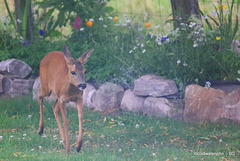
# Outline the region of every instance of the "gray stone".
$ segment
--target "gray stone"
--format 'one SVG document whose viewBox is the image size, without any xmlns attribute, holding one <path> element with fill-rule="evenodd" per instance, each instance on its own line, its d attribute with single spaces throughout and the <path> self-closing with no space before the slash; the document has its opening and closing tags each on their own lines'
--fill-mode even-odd
<svg viewBox="0 0 240 161">
<path fill-rule="evenodd" d="M 106 82 L 93 94 L 92 99 L 92 104 L 94 109 L 101 111 L 105 111 L 112 110 L 116 108 L 119 108 L 121 103 L 122 98 L 124 93 L 124 89 L 122 87 L 112 83 L 108 82 Z"/>
<path fill-rule="evenodd" d="M 149 97 L 145 99 L 144 103 L 144 107 L 142 112 L 148 115 L 159 117 L 166 117 L 164 116 L 172 117 L 174 116 L 182 113 L 182 110 L 180 109 L 175 108 L 172 102 L 171 102 L 165 98 L 161 98 Z"/>
<path fill-rule="evenodd" d="M 134 89 L 133 91 L 135 95 L 141 96 L 145 96 L 158 97 L 170 95 L 177 93 L 178 91 L 176 84 L 173 80 L 165 79 L 161 78 L 163 77 L 152 75 L 145 75 L 134 81 Z"/>
<path fill-rule="evenodd" d="M 0 92 L 1 90 L 0 94 L 5 95 L 3 96 L 7 96 L 9 93 L 11 88 L 12 82 L 13 81 L 9 78 L 5 76 L 0 74 Z"/>
<path fill-rule="evenodd" d="M 92 100 L 92 98 L 95 92 L 96 92 L 96 88 L 92 85 L 91 84 L 87 84 L 87 87 L 84 89 L 83 94 L 83 107 L 90 108 L 88 109 L 93 109 Z"/>
<path fill-rule="evenodd" d="M 18 78 L 22 79 L 27 77 L 30 73 L 32 71 L 31 67 L 24 62 L 20 60 L 14 59 L 9 59 L 5 61 L 1 61 L 0 64 L 0 73 L 6 75 L 4 76 L 8 76 L 10 78 L 15 79 L 13 78 Z"/>
<path fill-rule="evenodd" d="M 129 89 L 124 92 L 124 95 L 122 99 L 121 105 L 121 109 L 134 112 L 142 112 L 143 107 L 145 99 L 147 98 L 143 97 L 142 97 L 134 95 L 133 91 L 130 89 Z"/>
<path fill-rule="evenodd" d="M 12 97 L 25 95 L 29 94 L 31 89 L 32 89 L 34 82 L 34 80 L 17 79 L 14 79 L 11 84 L 11 87 L 9 93 Z"/>
</svg>

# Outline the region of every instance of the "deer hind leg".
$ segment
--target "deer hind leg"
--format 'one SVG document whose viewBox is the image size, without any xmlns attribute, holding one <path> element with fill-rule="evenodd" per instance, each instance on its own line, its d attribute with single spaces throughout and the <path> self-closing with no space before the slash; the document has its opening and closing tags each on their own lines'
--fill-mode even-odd
<svg viewBox="0 0 240 161">
<path fill-rule="evenodd" d="M 82 97 L 79 101 L 78 99 L 77 106 L 78 111 L 79 125 L 79 134 L 76 146 L 77 150 L 78 153 L 81 149 L 82 144 L 83 140 L 82 130 L 83 118 L 83 109 L 82 104 L 83 102 Z"/>
<path fill-rule="evenodd" d="M 62 115 L 64 128 L 64 134 L 66 149 L 66 153 L 69 153 L 70 152 L 69 141 L 69 136 L 68 132 L 69 126 L 67 118 L 66 109 L 64 105 L 65 104 L 60 101 L 59 103 L 59 107 Z"/>
<path fill-rule="evenodd" d="M 65 146 L 65 137 L 63 129 L 60 115 L 59 101 L 58 98 L 52 108 L 53 109 L 54 115 L 58 125 L 59 131 L 61 138 L 62 142 L 63 140 L 62 145 Z"/>
<path fill-rule="evenodd" d="M 38 102 L 39 100 L 40 112 L 40 116 L 39 127 L 38 131 L 39 135 L 43 134 L 44 128 L 43 113 L 43 99 L 45 96 L 49 96 L 51 93 L 52 92 L 43 88 L 40 88 L 39 91 L 39 97 L 37 98 L 39 98 Z"/>
</svg>

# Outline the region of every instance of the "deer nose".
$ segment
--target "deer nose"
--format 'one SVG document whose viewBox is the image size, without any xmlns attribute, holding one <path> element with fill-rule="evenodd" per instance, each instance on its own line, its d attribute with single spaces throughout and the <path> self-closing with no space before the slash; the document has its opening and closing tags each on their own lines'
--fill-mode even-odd
<svg viewBox="0 0 240 161">
<path fill-rule="evenodd" d="M 82 83 L 78 85 L 78 88 L 81 90 L 85 89 L 87 85 L 86 83 Z"/>
</svg>

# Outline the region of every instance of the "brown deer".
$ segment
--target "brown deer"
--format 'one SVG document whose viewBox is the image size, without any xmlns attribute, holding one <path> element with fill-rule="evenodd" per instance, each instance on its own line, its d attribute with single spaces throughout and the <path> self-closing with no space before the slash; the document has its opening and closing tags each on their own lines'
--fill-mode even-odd
<svg viewBox="0 0 240 161">
<path fill-rule="evenodd" d="M 87 61 L 94 49 L 93 48 L 89 50 L 83 54 L 76 60 L 72 57 L 68 47 L 64 44 L 64 52 L 58 51 L 51 52 L 46 55 L 40 62 L 40 73 L 41 87 L 39 91 L 40 120 L 38 133 L 41 135 L 44 129 L 43 114 L 43 99 L 45 96 L 49 96 L 52 92 L 58 97 L 55 103 L 52 108 L 58 125 L 59 131 L 63 144 L 66 148 L 66 153 L 70 153 L 69 140 L 69 136 L 68 132 L 69 126 L 67 119 L 65 103 L 72 101 L 76 102 L 78 111 L 79 125 L 79 135 L 77 140 L 75 144 L 78 152 L 80 151 L 83 139 L 82 131 L 83 117 L 83 106 L 82 108 L 83 100 L 83 91 L 86 87 L 85 76 L 84 74 L 85 70 L 83 66 Z M 61 122 L 60 111 L 62 115 L 64 130 Z"/>
</svg>

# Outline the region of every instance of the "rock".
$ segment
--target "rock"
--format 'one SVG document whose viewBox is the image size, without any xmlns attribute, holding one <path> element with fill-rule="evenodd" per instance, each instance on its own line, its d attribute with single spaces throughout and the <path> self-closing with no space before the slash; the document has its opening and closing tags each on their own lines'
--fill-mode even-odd
<svg viewBox="0 0 240 161">
<path fill-rule="evenodd" d="M 166 116 L 171 117 L 179 113 L 180 111 L 174 107 L 172 103 L 168 100 L 165 98 L 159 98 L 151 97 L 147 97 L 144 102 L 143 112 L 142 110 L 142 112 L 148 115 L 159 117 L 164 117 Z"/>
<path fill-rule="evenodd" d="M 84 89 L 83 94 L 83 107 L 87 107 L 87 108 L 91 109 L 93 108 L 92 101 L 92 97 L 96 91 L 96 89 L 93 85 L 89 84 L 86 85 L 88 86 Z"/>
<path fill-rule="evenodd" d="M 4 76 L 8 76 L 10 78 L 15 79 L 13 78 L 18 78 L 22 79 L 27 77 L 30 73 L 32 70 L 30 66 L 29 66 L 24 62 L 20 60 L 14 59 L 9 59 L 5 61 L 1 61 L 0 64 L 0 73 L 6 75 Z"/>
<path fill-rule="evenodd" d="M 225 108 L 224 112 L 223 112 L 221 117 L 224 119 L 231 120 L 240 124 L 240 89 L 236 90 L 228 94 L 225 98 Z"/>
<path fill-rule="evenodd" d="M 158 97 L 170 95 L 177 93 L 178 91 L 176 84 L 173 80 L 165 79 L 161 78 L 163 77 L 152 75 L 145 75 L 134 81 L 134 89 L 133 91 L 135 95 L 141 96 L 145 96 Z"/>
<path fill-rule="evenodd" d="M 121 103 L 122 98 L 124 93 L 124 89 L 122 87 L 112 83 L 108 82 L 106 82 L 93 94 L 92 101 L 93 108 L 100 111 L 106 111 L 111 110 L 117 108 L 119 108 Z"/>
<path fill-rule="evenodd" d="M 232 42 L 232 46 L 233 50 L 239 54 L 240 54 L 240 41 L 238 40 L 236 40 Z"/>
<path fill-rule="evenodd" d="M 121 105 L 121 109 L 134 112 L 141 112 L 144 104 L 144 102 L 146 98 L 144 97 L 142 97 L 134 95 L 133 91 L 130 89 L 129 89 L 125 91 L 122 99 Z"/>
<path fill-rule="evenodd" d="M 10 91 L 12 83 L 12 80 L 9 78 L 5 76 L 0 74 L 0 94 L 7 95 Z"/>
<path fill-rule="evenodd" d="M 41 83 L 40 78 L 39 76 L 36 80 L 35 78 L 35 81 L 33 85 L 33 100 L 38 100 L 39 90 L 41 87 Z M 48 97 L 44 97 L 44 101 L 45 100 L 49 102 L 55 101 L 57 98 L 57 97 L 54 93 L 50 93 L 52 94 Z"/>
<path fill-rule="evenodd" d="M 185 100 L 184 119 L 185 121 L 194 122 L 202 122 L 207 120 L 210 121 L 214 122 L 220 119 L 225 107 L 225 99 L 226 93 L 220 90 L 218 90 L 211 88 L 202 87 L 198 85 L 190 85 L 186 87 L 185 94 Z"/>
<path fill-rule="evenodd" d="M 30 93 L 30 89 L 33 87 L 34 81 L 34 80 L 17 79 L 14 79 L 11 84 L 10 92 L 9 92 L 12 97 L 26 95 Z"/>
</svg>

